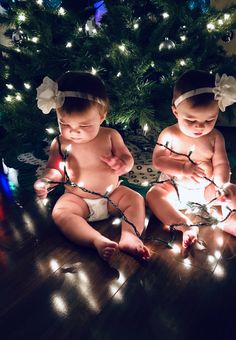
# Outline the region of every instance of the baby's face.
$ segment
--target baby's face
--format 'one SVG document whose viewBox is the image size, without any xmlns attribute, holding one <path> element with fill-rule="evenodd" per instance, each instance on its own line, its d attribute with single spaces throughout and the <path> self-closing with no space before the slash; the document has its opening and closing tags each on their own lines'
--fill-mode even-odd
<svg viewBox="0 0 236 340">
<path fill-rule="evenodd" d="M 217 102 L 213 100 L 208 106 L 193 107 L 185 100 L 179 104 L 176 108 L 172 106 L 172 110 L 178 121 L 179 129 L 180 127 L 181 132 L 190 137 L 198 138 L 211 132 L 213 129 L 219 114 L 219 108 Z"/>
<path fill-rule="evenodd" d="M 66 139 L 75 143 L 86 143 L 94 139 L 97 135 L 99 131 L 101 123 L 105 120 L 105 113 L 103 116 L 99 114 L 98 110 L 96 108 L 92 108 L 87 111 L 83 113 L 76 112 L 69 114 L 62 114 L 58 113 L 58 119 L 60 126 L 62 136 Z"/>
</svg>

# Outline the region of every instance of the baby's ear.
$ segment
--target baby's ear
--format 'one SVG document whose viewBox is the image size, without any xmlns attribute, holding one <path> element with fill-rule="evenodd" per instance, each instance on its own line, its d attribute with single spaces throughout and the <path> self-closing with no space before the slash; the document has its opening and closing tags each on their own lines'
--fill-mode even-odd
<svg viewBox="0 0 236 340">
<path fill-rule="evenodd" d="M 105 113 L 100 114 L 100 120 L 101 120 L 100 124 L 102 124 L 105 119 L 106 119 L 107 113 L 108 112 L 103 112 Z"/>
<path fill-rule="evenodd" d="M 175 106 L 173 105 L 171 106 L 172 112 L 177 119 L 178 117 L 178 113 Z"/>
</svg>

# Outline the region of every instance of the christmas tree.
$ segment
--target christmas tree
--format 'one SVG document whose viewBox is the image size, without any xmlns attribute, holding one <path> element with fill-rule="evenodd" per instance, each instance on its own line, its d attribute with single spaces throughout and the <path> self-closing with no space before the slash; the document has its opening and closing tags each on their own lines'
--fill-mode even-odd
<svg viewBox="0 0 236 340">
<path fill-rule="evenodd" d="M 0 125 L 5 134 L 2 147 L 15 143 L 19 148 L 30 142 L 36 147 L 48 136 L 45 130 L 56 126 L 56 119 L 54 114 L 43 115 L 36 105 L 36 89 L 46 75 L 55 80 L 66 70 L 81 70 L 97 73 L 104 81 L 107 87 L 111 104 L 107 123 L 123 129 L 128 126 L 136 129 L 139 125 L 146 130 L 153 128 L 159 130 L 171 120 L 170 108 L 173 84 L 177 77 L 187 69 L 203 69 L 215 73 L 235 75 L 235 57 L 227 56 L 224 50 L 219 44 L 220 39 L 231 39 L 235 21 L 235 6 L 219 11 L 209 6 L 209 1 L 133 0 L 85 1 L 63 0 L 36 0 L 28 1 L 6 0 L 1 2 L 0 21 L 7 29 L 5 34 L 11 42 L 9 47 L 1 45 L 0 86 Z M 227 111 L 232 116 L 234 108 L 230 107 Z"/>
</svg>

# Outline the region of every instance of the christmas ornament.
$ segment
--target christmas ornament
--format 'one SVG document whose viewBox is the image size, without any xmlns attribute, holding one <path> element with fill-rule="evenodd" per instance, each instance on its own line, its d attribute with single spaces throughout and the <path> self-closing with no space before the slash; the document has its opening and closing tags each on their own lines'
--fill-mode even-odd
<svg viewBox="0 0 236 340">
<path fill-rule="evenodd" d="M 87 20 L 85 27 L 85 31 L 89 34 L 87 35 L 92 36 L 97 33 L 97 27 L 95 22 L 95 18 L 93 16 L 91 17 Z"/>
<path fill-rule="evenodd" d="M 188 6 L 190 10 L 194 10 L 199 9 L 203 12 L 207 12 L 210 5 L 210 0 L 188 0 L 187 3 L 188 1 Z"/>
<path fill-rule="evenodd" d="M 96 25 L 100 25 L 100 22 L 103 16 L 107 11 L 107 9 L 104 3 L 104 1 L 99 1 L 94 3 L 94 7 L 96 11 L 95 14 L 95 21 Z"/>
<path fill-rule="evenodd" d="M 61 6 L 62 2 L 62 0 L 43 0 L 43 3 L 45 7 L 52 9 L 57 9 Z"/>
<path fill-rule="evenodd" d="M 222 37 L 221 39 L 226 43 L 227 43 L 233 40 L 234 36 L 234 32 L 232 31 L 227 31 Z"/>
<path fill-rule="evenodd" d="M 159 50 L 160 52 L 170 50 L 174 48 L 175 48 L 175 43 L 173 41 L 166 37 L 164 41 L 160 43 L 159 48 Z"/>
<path fill-rule="evenodd" d="M 27 40 L 27 36 L 22 30 L 18 29 L 16 30 L 12 33 L 12 42 L 16 44 L 20 44 L 25 40 Z"/>
</svg>

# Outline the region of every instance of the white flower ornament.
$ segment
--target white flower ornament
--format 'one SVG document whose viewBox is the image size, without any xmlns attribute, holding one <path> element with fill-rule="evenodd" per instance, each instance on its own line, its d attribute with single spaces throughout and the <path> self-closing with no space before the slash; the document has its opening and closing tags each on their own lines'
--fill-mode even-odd
<svg viewBox="0 0 236 340">
<path fill-rule="evenodd" d="M 52 109 L 56 109 L 58 106 L 57 100 L 58 90 L 58 84 L 48 77 L 44 77 L 43 82 L 37 89 L 37 98 L 36 96 L 37 101 L 37 105 L 40 110 L 45 114 L 48 114 L 51 110 Z"/>
<path fill-rule="evenodd" d="M 224 73 L 221 77 L 217 74 L 216 73 L 215 86 L 212 90 L 212 91 L 215 95 L 215 99 L 216 101 L 217 99 L 220 110 L 224 112 L 226 107 L 236 102 L 236 79 L 232 76 L 228 76 Z"/>
</svg>

